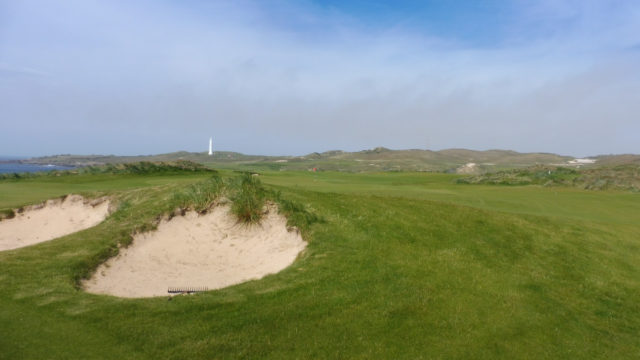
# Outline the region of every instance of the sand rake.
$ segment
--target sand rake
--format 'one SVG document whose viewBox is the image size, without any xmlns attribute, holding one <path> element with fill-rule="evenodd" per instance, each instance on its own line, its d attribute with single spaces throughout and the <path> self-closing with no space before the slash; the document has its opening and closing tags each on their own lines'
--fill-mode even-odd
<svg viewBox="0 0 640 360">
<path fill-rule="evenodd" d="M 168 287 L 168 293 L 171 294 L 192 294 L 194 293 L 208 291 L 208 287 Z"/>
</svg>

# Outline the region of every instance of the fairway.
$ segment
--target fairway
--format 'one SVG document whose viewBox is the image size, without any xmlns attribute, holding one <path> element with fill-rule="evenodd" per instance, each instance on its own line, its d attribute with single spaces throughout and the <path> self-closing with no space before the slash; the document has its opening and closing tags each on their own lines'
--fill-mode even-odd
<svg viewBox="0 0 640 360">
<path fill-rule="evenodd" d="M 113 251 L 115 245 L 168 209 L 162 206 L 172 191 L 202 179 L 204 175 L 87 175 L 0 182 L 0 208 L 4 209 L 68 193 L 108 195 L 124 205 L 99 226 L 55 240 L 0 254 L 0 358 L 12 359 L 119 358 L 136 359 L 287 358 L 499 358 L 510 359 L 569 358 L 637 358 L 640 354 L 640 304 L 640 276 L 639 263 L 640 201 L 638 193 L 582 191 L 564 188 L 482 186 L 454 184 L 452 175 L 404 173 L 368 174 L 273 172 L 260 177 L 267 186 L 280 192 L 282 197 L 300 203 L 324 220 L 301 230 L 309 246 L 292 266 L 266 278 L 192 296 L 128 299 L 86 293 L 76 287 L 78 276 Z"/>
<path fill-rule="evenodd" d="M 263 179 L 266 183 L 291 188 L 333 193 L 372 195 L 388 197 L 429 200 L 453 203 L 483 209 L 515 213 L 537 215 L 615 224 L 638 224 L 640 217 L 640 194 L 620 191 L 593 191 L 564 187 L 477 185 L 455 184 L 454 180 L 461 176 L 457 175 L 434 173 L 376 173 L 356 174 L 333 172 L 274 172 L 265 174 Z"/>
</svg>

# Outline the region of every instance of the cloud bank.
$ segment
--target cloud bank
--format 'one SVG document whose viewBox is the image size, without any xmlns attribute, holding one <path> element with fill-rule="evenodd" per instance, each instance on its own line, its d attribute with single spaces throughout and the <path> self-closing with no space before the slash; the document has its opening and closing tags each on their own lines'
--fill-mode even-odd
<svg viewBox="0 0 640 360">
<path fill-rule="evenodd" d="M 0 4 L 0 63 L 1 153 L 9 155 L 38 155 L 56 153 L 148 154 L 180 150 L 205 151 L 211 134 L 218 149 L 264 154 L 298 154 L 333 149 L 356 150 L 375 147 L 439 149 L 453 147 L 480 149 L 501 148 L 522 151 L 545 151 L 580 156 L 607 153 L 639 152 L 640 120 L 640 5 L 631 1 L 523 1 L 508 8 L 500 7 L 475 16 L 438 26 L 433 18 L 462 12 L 466 9 L 435 10 L 427 7 L 417 12 L 390 14 L 381 26 L 378 22 L 385 14 L 365 14 L 360 10 L 313 2 L 210 2 L 28 1 Z M 457 21 L 472 32 L 451 30 Z"/>
</svg>

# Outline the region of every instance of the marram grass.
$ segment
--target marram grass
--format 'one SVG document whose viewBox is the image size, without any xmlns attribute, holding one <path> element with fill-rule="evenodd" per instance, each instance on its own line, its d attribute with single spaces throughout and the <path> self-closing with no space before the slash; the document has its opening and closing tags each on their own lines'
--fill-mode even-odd
<svg viewBox="0 0 640 360">
<path fill-rule="evenodd" d="M 250 173 L 245 173 L 233 181 L 231 198 L 232 202 L 231 208 L 231 212 L 237 217 L 239 221 L 246 223 L 258 223 L 262 217 L 264 211 L 265 201 L 265 191 L 258 177 Z"/>
</svg>

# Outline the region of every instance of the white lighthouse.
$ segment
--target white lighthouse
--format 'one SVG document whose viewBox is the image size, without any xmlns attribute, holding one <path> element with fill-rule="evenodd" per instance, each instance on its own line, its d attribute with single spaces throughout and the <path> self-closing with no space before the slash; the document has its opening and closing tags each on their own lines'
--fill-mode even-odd
<svg viewBox="0 0 640 360">
<path fill-rule="evenodd" d="M 209 146 L 209 150 L 208 155 L 211 155 L 209 156 L 213 155 L 212 148 L 212 137 L 210 137 Z"/>
</svg>

